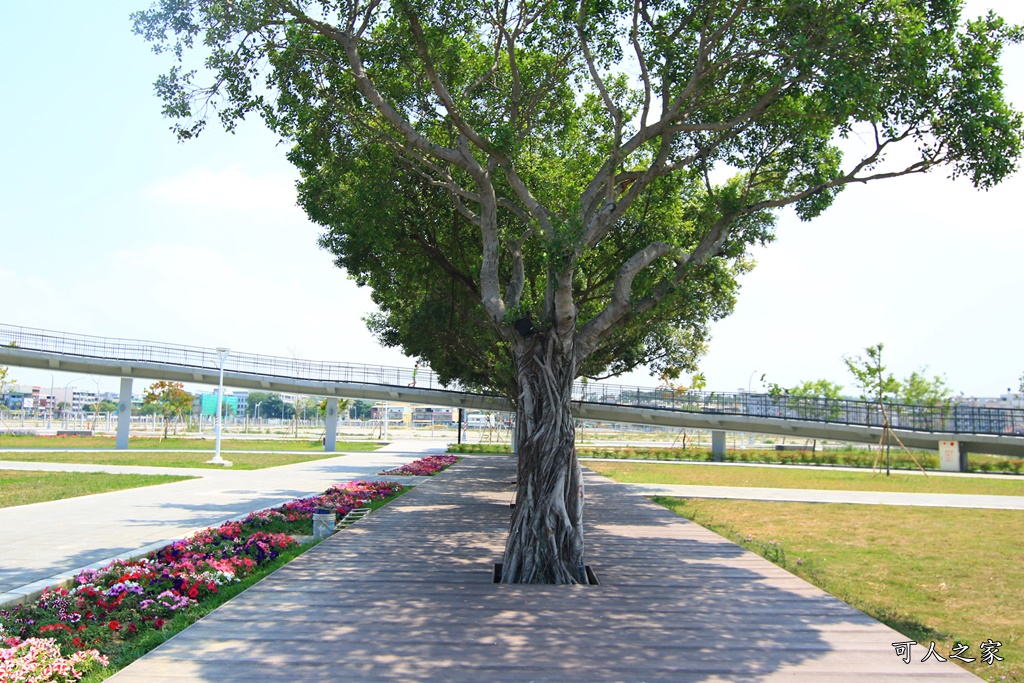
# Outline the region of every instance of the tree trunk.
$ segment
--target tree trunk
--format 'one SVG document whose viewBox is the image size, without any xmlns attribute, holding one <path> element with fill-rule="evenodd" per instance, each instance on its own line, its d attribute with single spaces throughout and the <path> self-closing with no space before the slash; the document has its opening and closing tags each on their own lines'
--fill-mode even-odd
<svg viewBox="0 0 1024 683">
<path fill-rule="evenodd" d="M 517 404 L 516 437 L 518 456 L 516 505 L 513 512 L 502 570 L 502 583 L 586 584 L 582 528 L 583 486 L 582 475 L 574 447 L 575 429 L 571 411 L 571 398 L 575 367 L 571 351 L 563 347 L 553 333 L 545 333 L 527 339 L 515 353 L 519 392 Z"/>
</svg>

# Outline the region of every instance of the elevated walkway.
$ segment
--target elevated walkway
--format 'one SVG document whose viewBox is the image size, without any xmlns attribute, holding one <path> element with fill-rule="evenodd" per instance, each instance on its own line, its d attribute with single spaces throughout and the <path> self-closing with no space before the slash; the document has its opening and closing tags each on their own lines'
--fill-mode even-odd
<svg viewBox="0 0 1024 683">
<path fill-rule="evenodd" d="M 721 435 L 716 447 L 723 452 L 725 431 L 753 432 L 800 438 L 879 443 L 886 419 L 876 404 L 860 401 L 807 398 L 744 393 L 688 392 L 580 381 L 574 388 L 573 412 L 580 419 L 711 430 Z M 513 411 L 513 407 L 506 398 L 443 385 L 430 370 L 296 359 L 232 352 L 225 359 L 223 383 L 227 387 L 328 397 L 328 439 L 333 435 L 331 406 L 339 397 L 402 402 L 495 411 Z M 164 380 L 217 385 L 220 363 L 216 349 L 69 334 L 0 324 L 0 364 L 121 377 L 121 414 L 129 410 L 132 379 Z M 909 447 L 937 450 L 941 441 L 957 441 L 960 449 L 960 469 L 966 469 L 966 453 L 977 452 L 1024 457 L 1024 410 L 946 406 L 895 405 L 887 406 L 887 418 L 898 438 Z M 128 447 L 127 431 L 119 430 L 119 447 Z"/>
</svg>

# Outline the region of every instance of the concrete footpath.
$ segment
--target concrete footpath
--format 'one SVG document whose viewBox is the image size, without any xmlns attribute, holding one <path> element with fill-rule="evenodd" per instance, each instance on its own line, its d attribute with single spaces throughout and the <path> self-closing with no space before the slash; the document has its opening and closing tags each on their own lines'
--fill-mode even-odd
<svg viewBox="0 0 1024 683">
<path fill-rule="evenodd" d="M 74 576 L 84 568 L 103 566 L 113 559 L 144 553 L 207 527 L 297 498 L 316 494 L 335 484 L 358 479 L 385 479 L 376 473 L 401 465 L 426 454 L 444 452 L 444 443 L 407 441 L 393 443 L 378 451 L 347 454 L 339 453 L 337 457 L 259 470 L 197 469 L 42 463 L 0 462 L 0 469 L 127 472 L 146 474 L 180 474 L 200 477 L 186 481 L 0 509 L 0 607 Z M 422 478 L 404 477 L 402 483 L 414 483 Z"/>
<path fill-rule="evenodd" d="M 621 484 L 626 490 L 644 496 L 663 496 L 689 498 L 737 499 L 785 502 L 836 503 L 876 505 L 942 507 L 1017 510 L 1024 510 L 1024 497 L 995 495 L 875 492 L 867 491 L 764 488 L 691 485 L 642 484 Z"/>
</svg>

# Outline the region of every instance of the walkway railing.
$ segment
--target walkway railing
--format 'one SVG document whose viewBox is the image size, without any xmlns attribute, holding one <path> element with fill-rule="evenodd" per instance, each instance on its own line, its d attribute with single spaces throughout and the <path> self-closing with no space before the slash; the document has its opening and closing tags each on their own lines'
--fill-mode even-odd
<svg viewBox="0 0 1024 683">
<path fill-rule="evenodd" d="M 661 388 L 650 388 L 580 381 L 574 385 L 573 401 L 671 411 L 683 411 L 876 427 L 882 427 L 886 419 L 877 403 L 856 400 L 811 398 L 748 393 L 684 392 Z M 216 371 L 219 367 L 216 349 L 72 334 L 0 324 L 0 345 L 71 356 L 118 361 L 152 363 Z M 355 383 L 437 390 L 467 392 L 463 387 L 441 385 L 435 373 L 425 368 L 414 369 L 387 366 L 307 360 L 243 353 L 232 351 L 225 362 L 225 371 L 307 381 Z M 892 428 L 914 431 L 1024 436 L 1024 409 L 972 407 L 963 404 L 927 405 L 887 404 L 884 409 Z"/>
<path fill-rule="evenodd" d="M 218 355 L 215 349 L 135 340 L 127 340 L 65 333 L 0 324 L 0 345 L 8 346 L 13 344 L 22 349 L 97 359 L 162 364 L 217 371 L 219 367 Z M 423 368 L 415 371 L 409 368 L 308 360 L 261 355 L 231 351 L 225 362 L 225 371 L 311 381 L 359 383 L 393 386 L 410 386 L 414 382 L 418 388 L 444 389 L 433 372 Z"/>
<path fill-rule="evenodd" d="M 748 393 L 679 392 L 668 389 L 642 388 L 590 383 L 576 383 L 573 400 L 585 402 L 658 409 L 707 413 L 720 413 L 724 416 L 740 416 L 797 420 L 858 426 L 883 427 L 887 416 L 891 428 L 911 431 L 1024 436 L 1024 409 L 974 407 L 957 403 L 935 405 L 885 404 L 884 413 L 877 403 L 846 399 L 831 399 Z"/>
</svg>

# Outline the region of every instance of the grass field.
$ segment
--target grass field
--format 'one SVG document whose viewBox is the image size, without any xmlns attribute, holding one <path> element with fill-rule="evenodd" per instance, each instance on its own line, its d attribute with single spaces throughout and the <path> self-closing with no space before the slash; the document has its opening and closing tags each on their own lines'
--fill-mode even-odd
<svg viewBox="0 0 1024 683">
<path fill-rule="evenodd" d="M 181 452 L 136 452 L 130 451 L 117 451 L 0 452 L 0 462 L 7 461 L 63 463 L 181 468 L 223 468 L 219 465 L 206 464 L 212 455 L 210 451 Z M 260 452 L 252 453 L 223 452 L 224 459 L 233 463 L 232 468 L 238 470 L 250 470 L 267 468 L 340 456 L 340 452 L 327 453 L 321 450 L 317 452 L 299 453 Z"/>
<path fill-rule="evenodd" d="M 890 476 L 868 472 L 821 469 L 683 464 L 646 463 L 587 460 L 583 464 L 594 471 L 624 483 L 645 483 L 800 489 L 848 490 L 923 493 L 941 493 L 1024 496 L 1024 480 L 1016 477 L 1002 479 L 894 473 Z"/>
<path fill-rule="evenodd" d="M 933 640 L 938 653 L 947 658 L 955 642 L 971 646 L 964 656 L 980 658 L 964 667 L 986 680 L 1024 683 L 1024 587 L 1019 562 L 1024 553 L 1024 512 L 1018 511 L 790 503 L 750 501 L 656 498 L 656 502 L 764 556 L 920 643 L 911 653 L 920 660 Z M 981 660 L 980 644 L 989 639 L 1003 643 L 997 654 L 1005 660 L 989 665 Z"/>
<path fill-rule="evenodd" d="M 0 435 L 0 449 L 114 449 L 116 438 L 103 436 L 73 436 L 65 437 L 10 435 Z M 323 451 L 323 445 L 319 440 L 297 439 L 240 439 L 222 438 L 222 450 L 295 451 Z M 211 436 L 193 438 L 171 437 L 162 440 L 154 437 L 132 437 L 129 442 L 129 449 L 215 451 L 215 439 Z M 373 451 L 384 445 L 376 441 L 357 441 L 353 442 L 338 442 L 337 449 L 345 451 Z"/>
<path fill-rule="evenodd" d="M 869 470 L 878 465 L 885 466 L 886 456 L 877 450 L 862 448 L 775 451 L 770 449 L 739 448 L 726 450 L 722 460 L 729 463 L 807 465 L 856 467 Z M 576 451 L 579 457 L 625 460 L 694 462 L 710 462 L 719 460 L 710 449 L 696 447 L 684 448 L 657 446 L 604 446 L 589 444 L 579 444 Z M 1013 474 L 1018 475 L 1024 474 L 1024 459 L 971 453 L 968 459 L 968 470 L 972 472 Z M 890 467 L 895 470 L 939 470 L 938 454 L 930 451 L 919 451 L 906 452 L 901 449 L 890 449 Z M 449 453 L 509 453 L 511 449 L 508 444 L 465 444 L 449 444 Z"/>
<path fill-rule="evenodd" d="M 19 471 L 0 470 L 0 508 L 56 500 L 125 489 L 156 485 L 191 479 L 191 477 L 168 475 L 149 475 L 61 472 Z"/>
</svg>

